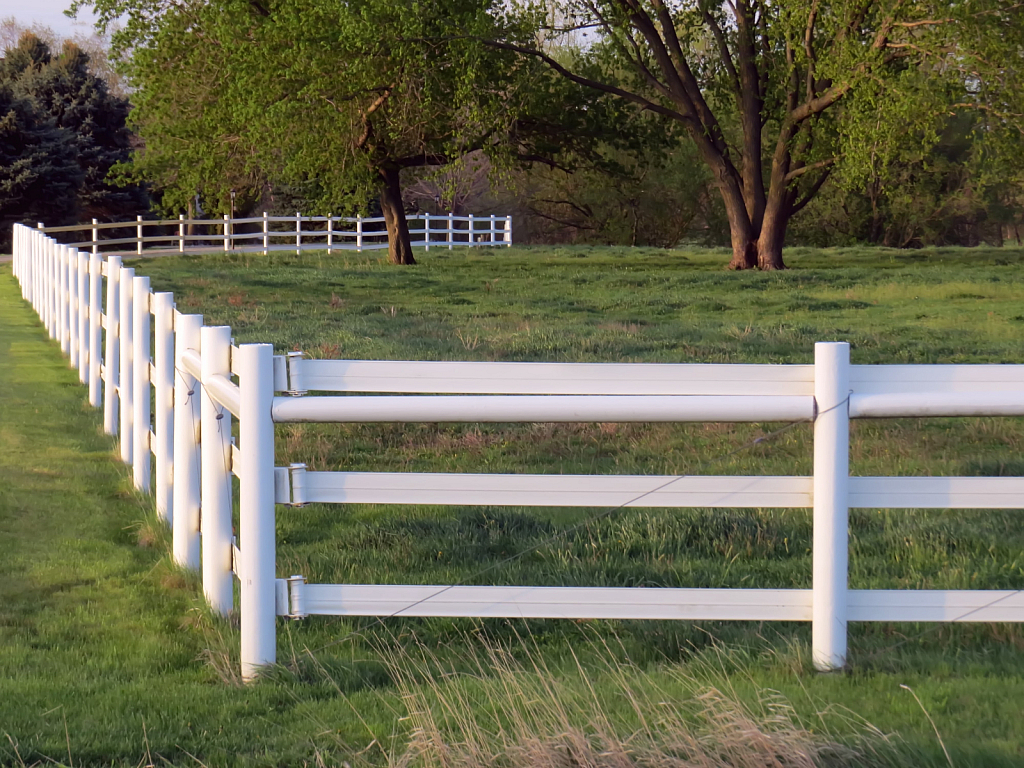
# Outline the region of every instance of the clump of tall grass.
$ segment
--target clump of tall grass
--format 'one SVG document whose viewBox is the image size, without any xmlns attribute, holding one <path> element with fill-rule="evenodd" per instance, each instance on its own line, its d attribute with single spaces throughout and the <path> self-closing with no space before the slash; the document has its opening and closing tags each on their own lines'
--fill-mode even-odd
<svg viewBox="0 0 1024 768">
<path fill-rule="evenodd" d="M 814 768 L 821 766 L 870 766 L 890 763 L 898 750 L 890 738 L 863 721 L 856 742 L 832 738 L 824 714 L 809 728 L 780 693 L 764 689 L 742 697 L 712 684 L 713 670 L 671 665 L 646 670 L 624 661 L 607 647 L 599 651 L 596 668 L 589 648 L 585 663 L 575 656 L 554 669 L 539 651 L 483 644 L 481 652 L 452 661 L 425 647 L 382 650 L 401 703 L 399 719 L 406 729 L 379 739 L 361 757 L 396 768 Z"/>
</svg>

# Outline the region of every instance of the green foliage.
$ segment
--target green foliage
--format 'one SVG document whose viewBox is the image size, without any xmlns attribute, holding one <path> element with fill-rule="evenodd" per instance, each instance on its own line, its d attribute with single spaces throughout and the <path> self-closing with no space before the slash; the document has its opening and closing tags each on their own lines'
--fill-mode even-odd
<svg viewBox="0 0 1024 768">
<path fill-rule="evenodd" d="M 75 142 L 70 133 L 57 127 L 52 118 L 29 99 L 16 95 L 8 82 L 0 80 L 0 244 L 10 241 L 11 223 L 22 222 L 33 225 L 40 220 L 50 224 L 66 223 L 77 210 L 77 192 L 82 181 L 82 173 L 77 163 Z"/>
<path fill-rule="evenodd" d="M 0 215 L 5 223 L 17 220 L 57 225 L 81 218 L 115 219 L 144 211 L 148 203 L 144 190 L 136 185 L 121 189 L 107 178 L 111 167 L 128 157 L 130 135 L 125 125 L 128 109 L 127 101 L 110 95 L 103 80 L 89 71 L 89 58 L 77 45 L 67 42 L 55 57 L 47 44 L 33 34 L 25 33 L 16 46 L 8 48 L 0 64 L 0 86 L 6 138 L 0 150 L 8 155 L 0 165 L 6 178 L 3 184 L 5 201 L 0 202 Z M 7 225 L 3 236 L 10 236 Z"/>
<path fill-rule="evenodd" d="M 632 151 L 602 145 L 594 162 L 581 162 L 569 172 L 560 168 L 536 168 L 523 179 L 519 190 L 525 198 L 524 216 L 517 217 L 517 231 L 537 243 L 583 243 L 674 247 L 692 231 L 699 220 L 706 220 L 711 190 L 705 169 L 689 143 L 677 140 L 675 147 L 663 142 Z"/>
<path fill-rule="evenodd" d="M 302 187 L 312 212 L 347 213 L 363 210 L 382 185 L 382 170 L 445 164 L 476 148 L 494 152 L 507 145 L 528 85 L 514 56 L 485 47 L 475 39 L 515 33 L 495 32 L 490 0 L 429 4 L 369 0 L 340 4 L 323 0 L 281 0 L 264 4 L 227 0 L 212 3 L 148 4 L 120 1 L 95 3 L 102 12 L 148 19 L 148 27 L 128 23 L 132 54 L 126 65 L 136 90 L 134 122 L 144 142 L 130 169 L 136 177 L 151 179 L 163 193 L 163 207 L 178 210 L 200 189 L 211 211 L 227 210 L 228 190 L 236 186 L 249 201 L 262 196 L 267 182 Z"/>
<path fill-rule="evenodd" d="M 1024 10 L 1013 0 L 965 0 L 906 3 L 895 0 L 796 0 L 779 4 L 745 0 L 727 4 L 692 0 L 676 3 L 568 0 L 533 4 L 533 13 L 552 5 L 557 28 L 596 30 L 598 40 L 567 66 L 548 57 L 548 64 L 574 80 L 654 112 L 682 127 L 694 143 L 720 193 L 730 222 L 734 267 L 781 268 L 781 245 L 788 223 L 832 177 L 850 190 L 873 180 L 893 188 L 902 182 L 900 169 L 940 144 L 949 114 L 962 115 L 984 152 L 1019 168 L 1024 122 L 1018 106 L 1024 102 L 1024 72 L 1019 66 L 1024 28 Z M 534 50 L 532 55 L 545 59 L 545 50 Z"/>
</svg>

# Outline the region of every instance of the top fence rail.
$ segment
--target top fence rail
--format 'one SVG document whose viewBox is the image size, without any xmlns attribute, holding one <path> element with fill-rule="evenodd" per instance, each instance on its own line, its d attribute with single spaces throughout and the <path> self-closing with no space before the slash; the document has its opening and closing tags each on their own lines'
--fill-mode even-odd
<svg viewBox="0 0 1024 768">
<path fill-rule="evenodd" d="M 144 219 L 140 216 L 133 221 L 103 223 L 93 218 L 92 223 L 51 227 L 40 224 L 37 230 L 49 236 L 88 232 L 89 238 L 61 244 L 76 248 L 88 248 L 93 252 L 128 253 L 132 250 L 111 247 L 133 245 L 135 253 L 143 254 L 145 250 L 209 251 L 211 247 L 227 251 L 238 250 L 267 252 L 281 250 L 352 250 L 359 251 L 388 248 L 388 235 L 384 217 L 303 216 L 299 211 L 293 216 L 272 216 L 264 212 L 263 216 L 238 218 L 226 215 L 221 219 L 188 219 L 183 215 L 176 219 Z M 444 248 L 483 246 L 512 246 L 512 216 L 488 216 L 421 213 L 407 218 L 413 247 Z M 101 231 L 133 229 L 135 236 L 101 237 Z"/>
</svg>

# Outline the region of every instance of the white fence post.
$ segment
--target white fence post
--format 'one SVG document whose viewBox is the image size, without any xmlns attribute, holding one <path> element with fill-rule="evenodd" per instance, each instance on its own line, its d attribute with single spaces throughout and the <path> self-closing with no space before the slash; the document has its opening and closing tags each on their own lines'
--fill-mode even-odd
<svg viewBox="0 0 1024 768">
<path fill-rule="evenodd" d="M 55 295 L 59 285 L 58 274 L 58 266 L 54 240 L 44 235 L 44 241 L 46 250 L 47 288 L 46 294 L 47 310 L 47 327 L 50 338 L 54 340 L 58 340 L 58 326 L 56 316 L 57 299 Z"/>
<path fill-rule="evenodd" d="M 425 250 L 429 251 L 430 245 L 430 213 L 423 213 L 424 230 L 423 228 L 424 236 Z"/>
<path fill-rule="evenodd" d="M 99 254 L 99 247 L 98 226 L 97 228 L 98 221 L 95 217 L 92 220 L 92 228 L 91 232 L 92 240 L 92 254 Z"/>
<path fill-rule="evenodd" d="M 179 253 L 183 253 L 185 249 L 185 236 L 186 226 L 184 222 L 185 217 L 184 214 L 179 214 L 179 218 L 178 249 Z"/>
<path fill-rule="evenodd" d="M 201 328 L 201 371 L 203 384 L 201 394 L 201 495 L 202 567 L 204 592 L 212 610 L 221 615 L 227 615 L 233 606 L 232 558 L 231 446 L 231 414 L 215 402 L 208 392 L 207 383 L 214 374 L 230 377 L 231 329 L 227 326 Z"/>
<path fill-rule="evenodd" d="M 78 288 L 79 283 L 78 274 L 78 250 L 66 247 L 67 263 L 67 291 L 66 304 L 68 351 L 69 364 L 73 368 L 78 368 L 79 360 L 79 355 Z"/>
<path fill-rule="evenodd" d="M 276 548 L 275 543 L 274 426 L 271 415 L 274 393 L 273 370 L 273 346 L 268 344 L 246 344 L 239 348 L 239 371 L 240 405 L 239 430 L 241 461 L 239 494 L 240 498 L 240 524 L 239 528 L 240 554 L 241 665 L 243 680 L 252 680 L 264 665 L 276 663 Z"/>
<path fill-rule="evenodd" d="M 223 249 L 226 253 L 229 249 L 230 240 L 229 231 L 229 227 L 230 223 L 228 214 L 223 214 Z"/>
<path fill-rule="evenodd" d="M 51 339 L 57 339 L 56 304 L 55 292 L 58 286 L 56 253 L 54 241 L 43 234 L 46 257 L 46 323 L 48 334 Z"/>
<path fill-rule="evenodd" d="M 120 299 L 119 280 L 121 268 L 121 261 L 119 256 L 108 256 L 107 261 L 106 309 L 104 377 L 104 434 L 117 435 L 119 422 L 118 405 L 119 368 L 120 354 L 119 349 Z"/>
<path fill-rule="evenodd" d="M 137 254 L 141 256 L 143 249 L 143 219 L 140 214 L 137 218 Z"/>
<path fill-rule="evenodd" d="M 132 403 L 133 407 L 133 481 L 135 488 L 146 492 L 150 490 L 151 470 L 151 453 L 150 438 L 151 416 L 150 365 L 151 361 L 150 278 L 136 275 L 133 279 L 133 320 L 132 329 L 133 351 Z"/>
<path fill-rule="evenodd" d="M 453 250 L 454 234 L 454 222 L 453 213 L 449 212 L 447 216 L 448 220 L 447 227 L 447 241 L 449 250 Z"/>
<path fill-rule="evenodd" d="M 120 403 L 120 457 L 126 464 L 133 464 L 134 417 L 133 398 L 134 393 L 133 326 L 133 291 L 134 269 L 121 267 L 119 280 L 120 316 L 119 331 L 120 365 L 118 391 Z"/>
<path fill-rule="evenodd" d="M 101 404 L 101 373 L 100 369 L 101 347 L 102 280 L 101 267 L 102 259 L 95 250 L 89 257 L 89 309 L 88 313 L 89 353 L 89 370 L 88 374 L 89 390 L 89 401 L 91 406 L 98 408 Z"/>
<path fill-rule="evenodd" d="M 66 356 L 70 353 L 69 336 L 70 325 L 69 320 L 68 260 L 68 247 L 57 243 L 56 247 L 58 271 L 58 289 L 56 294 L 58 325 L 58 339 L 61 350 Z"/>
<path fill-rule="evenodd" d="M 476 241 L 475 228 L 475 218 L 474 214 L 470 213 L 469 215 L 468 230 L 468 236 L 467 241 L 470 246 L 474 245 Z"/>
<path fill-rule="evenodd" d="M 84 384 L 88 381 L 89 341 L 88 316 L 89 301 L 88 297 L 89 257 L 85 251 L 76 251 L 77 261 L 76 275 L 77 279 L 76 297 L 77 301 L 77 317 L 78 329 L 77 333 L 78 347 L 78 365 L 80 382 Z"/>
<path fill-rule="evenodd" d="M 173 294 L 168 292 L 151 293 L 154 321 L 154 352 L 153 359 L 155 371 L 154 389 L 155 483 L 155 503 L 158 517 L 166 522 L 172 522 L 173 496 L 172 482 L 173 470 L 173 437 L 174 389 Z"/>
<path fill-rule="evenodd" d="M 269 249 L 269 223 L 268 214 L 265 210 L 263 213 L 263 253 L 265 257 L 268 253 Z"/>
<path fill-rule="evenodd" d="M 506 242 L 507 247 L 511 247 L 512 243 L 512 219 L 511 215 L 505 216 L 504 234 L 504 238 Z"/>
<path fill-rule="evenodd" d="M 301 237 L 302 233 L 301 223 L 301 213 L 296 211 L 296 255 L 300 255 L 301 251 L 302 241 Z"/>
<path fill-rule="evenodd" d="M 490 217 L 490 243 L 492 246 L 496 244 L 496 217 L 493 213 Z"/>
<path fill-rule="evenodd" d="M 356 225 L 356 238 L 357 252 L 361 252 L 363 248 L 363 219 L 361 214 L 357 214 Z"/>
<path fill-rule="evenodd" d="M 849 367 L 850 349 L 848 343 L 818 342 L 815 346 L 815 371 L 814 388 L 816 407 L 814 426 L 813 493 L 813 575 L 812 656 L 815 667 L 822 671 L 841 669 L 846 663 L 847 636 L 848 520 L 849 430 Z"/>
<path fill-rule="evenodd" d="M 172 550 L 175 563 L 182 567 L 198 570 L 201 564 L 200 533 L 201 486 L 200 475 L 200 453 L 199 449 L 201 416 L 199 382 L 185 369 L 182 357 L 187 349 L 201 350 L 201 330 L 204 316 L 192 314 L 187 315 L 174 311 L 174 367 L 175 371 L 172 500 Z"/>
<path fill-rule="evenodd" d="M 327 219 L 327 248 L 329 256 L 333 250 L 333 221 L 332 214 L 328 214 Z"/>
</svg>

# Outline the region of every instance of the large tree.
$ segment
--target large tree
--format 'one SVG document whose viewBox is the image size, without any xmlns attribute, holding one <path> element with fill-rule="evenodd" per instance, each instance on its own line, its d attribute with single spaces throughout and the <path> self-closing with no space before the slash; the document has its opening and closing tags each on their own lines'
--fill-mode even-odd
<svg viewBox="0 0 1024 768">
<path fill-rule="evenodd" d="M 11 223 L 20 222 L 34 226 L 39 220 L 51 224 L 63 224 L 71 219 L 77 208 L 77 193 L 83 177 L 76 161 L 74 136 L 57 127 L 51 117 L 39 109 L 31 100 L 15 95 L 10 85 L 0 80 L 0 245 L 5 246 L 10 242 Z"/>
<path fill-rule="evenodd" d="M 938 141 L 937 120 L 950 112 L 977 112 L 977 139 L 993 145 L 1020 135 L 1024 100 L 1024 6 L 1016 0 L 637 0 L 566 0 L 556 3 L 559 30 L 595 30 L 600 43 L 583 50 L 575 61 L 557 60 L 540 47 L 493 39 L 494 46 L 536 57 L 572 81 L 625 100 L 680 124 L 693 142 L 722 199 L 730 227 L 733 268 L 784 268 L 782 250 L 788 223 L 838 170 L 850 179 L 896 149 L 907 136 L 924 143 Z M 551 19 L 547 1 L 538 14 Z"/>
<path fill-rule="evenodd" d="M 20 205 L 22 217 L 35 222 L 37 215 L 53 226 L 74 218 L 116 219 L 145 210 L 148 206 L 144 190 L 138 186 L 120 187 L 108 178 L 111 167 L 128 158 L 130 137 L 125 122 L 129 110 L 126 100 L 110 94 L 103 79 L 89 71 L 89 56 L 76 44 L 67 40 L 55 55 L 48 43 L 31 32 L 23 32 L 16 45 L 8 47 L 0 63 L 0 86 L 6 89 L 5 155 L 20 153 L 18 160 L 2 164 L 10 192 L 6 206 L 13 211 Z"/>
<path fill-rule="evenodd" d="M 389 0 L 201 0 L 169 1 L 95 0 L 102 17 L 130 16 L 121 42 L 129 46 L 128 71 L 135 89 L 133 121 L 144 143 L 134 160 L 135 172 L 162 187 L 165 203 L 181 205 L 199 189 L 223 205 L 230 187 L 243 187 L 252 195 L 269 180 L 301 185 L 313 207 L 321 213 L 363 210 L 369 197 L 378 196 L 388 230 L 391 262 L 415 264 L 402 200 L 401 173 L 407 169 L 446 164 L 474 150 L 495 152 L 517 143 L 515 125 L 524 96 L 522 74 L 534 64 L 479 42 L 485 38 L 517 36 L 508 29 L 497 29 L 491 0 L 455 0 L 438 4 Z"/>
</svg>

